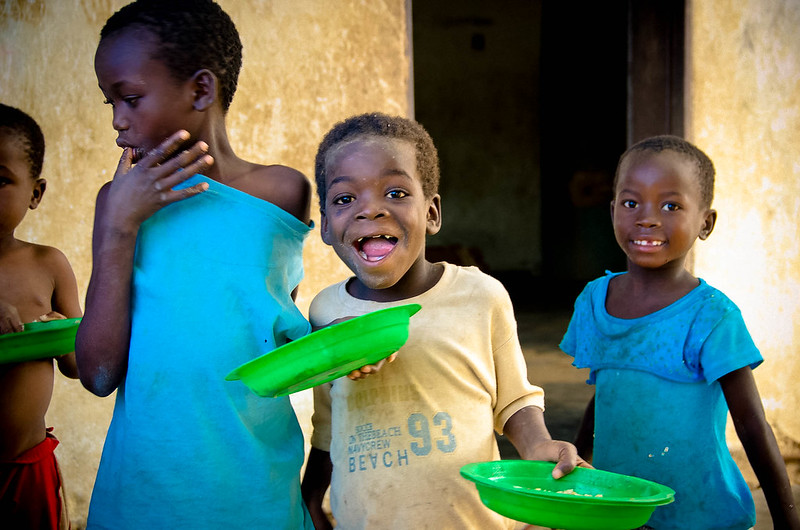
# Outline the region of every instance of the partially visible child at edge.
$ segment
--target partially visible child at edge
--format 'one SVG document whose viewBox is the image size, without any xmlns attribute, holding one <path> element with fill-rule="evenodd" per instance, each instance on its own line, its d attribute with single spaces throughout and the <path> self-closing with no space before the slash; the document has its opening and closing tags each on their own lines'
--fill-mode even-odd
<svg viewBox="0 0 800 530">
<path fill-rule="evenodd" d="M 37 209 L 46 190 L 46 180 L 41 177 L 45 146 L 43 134 L 34 119 L 19 109 L 0 103 L 0 334 L 22 332 L 24 323 L 80 317 L 81 312 L 75 276 L 65 255 L 55 248 L 18 240 L 14 232 L 29 210 Z M 46 426 L 45 417 L 52 395 L 54 383 L 54 365 L 52 357 L 9 364 L 0 357 L 0 476 L 0 521 L 7 528 L 68 528 L 69 524 L 57 460 L 53 452 L 59 442 Z M 55 357 L 60 373 L 75 380 L 78 376 L 74 353 Z"/>
<path fill-rule="evenodd" d="M 474 485 L 459 475 L 460 468 L 470 462 L 500 459 L 494 431 L 506 434 L 523 458 L 558 461 L 553 476 L 560 477 L 581 463 L 572 444 L 551 440 L 543 418 L 543 389 L 529 384 L 510 299 L 502 284 L 475 268 L 426 261 L 425 238 L 438 232 L 442 219 L 437 152 L 428 133 L 415 121 L 375 113 L 352 117 L 334 126 L 321 143 L 316 158 L 315 171 L 321 210 L 321 236 L 356 276 L 322 290 L 310 304 L 310 321 L 315 326 L 393 306 L 418 302 L 423 308 L 411 318 L 408 342 L 398 352 L 395 360 L 363 379 L 374 368 L 367 367 L 346 378 L 315 388 L 312 447 L 303 482 L 303 493 L 318 529 L 331 527 L 321 503 L 330 483 L 333 516 L 339 528 L 510 528 L 516 524 L 483 507 Z"/>
<path fill-rule="evenodd" d="M 627 273 L 610 273 L 588 284 L 575 303 L 574 313 L 561 347 L 579 368 L 591 368 L 588 383 L 596 385 L 596 393 L 588 406 L 576 444 L 580 454 L 598 468 L 640 477 L 670 486 L 676 491 L 674 503 L 656 508 L 647 526 L 658 529 L 749 528 L 755 524 L 754 504 L 749 489 L 726 446 L 725 429 L 728 409 L 740 439 L 762 487 L 776 528 L 800 528 L 784 463 L 765 415 L 751 370 L 763 361 L 747 330 L 739 309 L 729 298 L 686 270 L 686 256 L 697 239 L 705 240 L 714 229 L 717 213 L 711 208 L 715 173 L 711 160 L 694 145 L 676 136 L 659 136 L 643 140 L 626 151 L 620 159 L 616 172 L 611 210 L 615 238 L 627 257 Z"/>
<path fill-rule="evenodd" d="M 95 69 L 101 90 L 113 112 L 113 125 L 123 152 L 113 180 L 102 187 L 97 198 L 93 243 L 93 268 L 87 294 L 86 313 L 79 329 L 76 352 L 82 383 L 92 392 L 103 397 L 117 390 L 116 404 L 100 462 L 88 518 L 89 528 L 312 528 L 300 494 L 300 470 L 305 456 L 302 432 L 288 398 L 261 399 L 239 382 L 225 382 L 224 377 L 235 367 L 311 331 L 309 324 L 294 304 L 292 293 L 302 278 L 302 246 L 309 227 L 310 182 L 299 171 L 278 165 L 265 166 L 240 159 L 231 149 L 224 120 L 235 91 L 243 53 L 238 33 L 230 17 L 212 0 L 140 1 L 125 5 L 104 24 L 95 58 Z"/>
</svg>

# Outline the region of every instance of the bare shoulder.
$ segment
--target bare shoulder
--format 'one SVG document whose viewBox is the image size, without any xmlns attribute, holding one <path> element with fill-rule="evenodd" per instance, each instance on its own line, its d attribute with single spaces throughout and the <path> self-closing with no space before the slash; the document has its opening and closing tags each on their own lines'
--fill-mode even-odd
<svg viewBox="0 0 800 530">
<path fill-rule="evenodd" d="M 54 247 L 20 240 L 16 240 L 14 245 L 0 257 L 0 261 L 3 261 L 9 267 L 16 265 L 28 267 L 34 266 L 38 267 L 52 265 L 61 265 L 66 263 L 66 257 L 61 251 Z"/>
<path fill-rule="evenodd" d="M 31 248 L 32 264 L 38 265 L 45 275 L 53 279 L 55 291 L 68 287 L 74 291 L 76 281 L 72 267 L 67 257 L 60 249 L 51 246 L 36 244 L 30 244 Z"/>
<path fill-rule="evenodd" d="M 284 165 L 262 165 L 254 164 L 252 169 L 245 178 L 240 189 L 252 195 L 272 203 L 296 217 L 307 225 L 310 219 L 310 208 L 311 184 L 309 180 L 302 172 Z"/>
<path fill-rule="evenodd" d="M 60 249 L 51 246 L 36 244 L 31 244 L 32 248 L 31 250 L 36 261 L 53 269 L 58 270 L 64 269 L 66 268 L 71 270 L 71 267 L 65 254 Z"/>
</svg>

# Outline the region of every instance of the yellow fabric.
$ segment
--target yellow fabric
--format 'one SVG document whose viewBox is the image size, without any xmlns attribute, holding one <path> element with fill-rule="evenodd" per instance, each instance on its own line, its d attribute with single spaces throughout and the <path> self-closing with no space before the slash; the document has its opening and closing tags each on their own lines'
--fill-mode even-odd
<svg viewBox="0 0 800 530">
<path fill-rule="evenodd" d="M 355 299 L 345 291 L 346 281 L 321 291 L 311 304 L 310 319 L 313 325 L 324 325 L 339 317 L 359 315 L 398 304 L 419 303 L 423 308 L 411 318 L 409 340 L 398 353 L 397 360 L 360 382 L 342 378 L 315 389 L 312 446 L 329 451 L 334 465 L 331 489 L 331 507 L 339 529 L 376 528 L 457 528 L 462 529 L 513 528 L 514 524 L 484 507 L 473 484 L 460 476 L 459 469 L 467 463 L 500 458 L 493 431 L 500 432 L 510 416 L 525 406 L 545 407 L 542 389 L 528 383 L 526 366 L 517 335 L 516 323 L 508 294 L 499 282 L 475 269 L 446 264 L 443 276 L 431 290 L 417 297 L 387 304 Z"/>
</svg>

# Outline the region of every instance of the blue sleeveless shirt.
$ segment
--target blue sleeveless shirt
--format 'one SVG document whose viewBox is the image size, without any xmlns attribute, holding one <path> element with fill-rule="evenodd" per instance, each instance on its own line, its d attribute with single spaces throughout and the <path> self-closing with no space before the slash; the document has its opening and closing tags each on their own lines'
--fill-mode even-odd
<svg viewBox="0 0 800 530">
<path fill-rule="evenodd" d="M 300 495 L 299 475 L 304 458 L 304 438 L 288 398 L 259 398 L 239 381 L 225 381 L 226 374 L 237 366 L 309 332 L 310 326 L 290 297 L 302 277 L 302 246 L 310 227 L 274 205 L 197 174 L 184 183 L 189 186 L 206 180 L 210 187 L 206 192 L 163 208 L 142 224 L 137 242 L 131 294 L 131 338 L 127 374 L 117 393 L 113 417 L 106 439 L 90 507 L 89 528 L 284 528 L 288 529 L 313 528 Z"/>
</svg>

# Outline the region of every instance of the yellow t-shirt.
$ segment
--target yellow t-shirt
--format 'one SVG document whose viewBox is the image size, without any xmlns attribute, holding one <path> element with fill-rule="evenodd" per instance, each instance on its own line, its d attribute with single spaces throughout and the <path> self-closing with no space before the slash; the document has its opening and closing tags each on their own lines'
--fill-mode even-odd
<svg viewBox="0 0 800 530">
<path fill-rule="evenodd" d="M 408 342 L 399 350 L 396 360 L 362 381 L 352 381 L 344 377 L 315 389 L 312 446 L 332 453 L 331 507 L 339 529 L 405 528 L 466 529 L 514 528 L 515 524 L 483 506 L 473 483 L 460 476 L 459 469 L 467 463 L 500 459 L 493 430 L 501 433 L 506 421 L 518 410 L 529 405 L 544 408 L 543 390 L 529 383 L 510 298 L 501 283 L 476 269 L 447 264 L 440 282 L 420 296 L 391 303 L 381 303 L 356 299 L 345 292 L 346 281 L 329 287 L 317 295 L 310 306 L 310 319 L 313 325 L 324 325 L 343 316 L 355 316 L 392 306 L 418 302 L 423 308 L 411 318 Z"/>
</svg>

